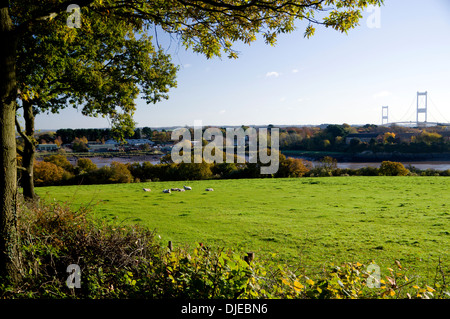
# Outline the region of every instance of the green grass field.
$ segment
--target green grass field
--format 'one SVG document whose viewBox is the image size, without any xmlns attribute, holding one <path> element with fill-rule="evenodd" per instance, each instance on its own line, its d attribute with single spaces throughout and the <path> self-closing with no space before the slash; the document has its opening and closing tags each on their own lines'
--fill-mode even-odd
<svg viewBox="0 0 450 319">
<path fill-rule="evenodd" d="M 128 223 L 138 223 L 155 230 L 165 242 L 170 240 L 176 245 L 192 244 L 200 241 L 214 247 L 232 247 L 245 251 L 253 251 L 261 257 L 275 253 L 286 262 L 317 270 L 331 263 L 350 262 L 366 263 L 374 260 L 382 267 L 390 267 L 396 258 L 420 276 L 433 278 L 440 257 L 446 272 L 450 276 L 450 190 L 450 179 L 445 177 L 333 177 L 327 178 L 220 180 L 183 182 L 161 182 L 106 185 L 46 187 L 37 188 L 37 194 L 46 199 L 66 202 L 76 207 L 89 202 L 96 217 Z M 163 188 L 183 187 L 184 183 L 193 187 L 193 191 L 162 193 Z M 213 187 L 215 192 L 205 192 L 206 187 Z M 151 188 L 152 192 L 143 192 L 144 187 Z"/>
</svg>

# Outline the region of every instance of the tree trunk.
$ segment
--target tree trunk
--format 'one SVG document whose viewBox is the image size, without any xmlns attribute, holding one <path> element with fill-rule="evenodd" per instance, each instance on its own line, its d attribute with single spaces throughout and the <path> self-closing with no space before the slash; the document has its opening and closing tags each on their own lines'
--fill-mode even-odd
<svg viewBox="0 0 450 319">
<path fill-rule="evenodd" d="M 13 25 L 9 13 L 9 1 L 2 0 L 0 3 L 0 274 L 2 281 L 6 279 L 16 283 L 19 278 L 18 232 L 17 227 L 17 212 L 16 201 L 17 187 L 15 122 L 16 100 L 17 92 L 15 66 L 17 39 L 13 31 Z"/>
<path fill-rule="evenodd" d="M 34 131 L 34 127 L 35 117 L 33 110 L 32 102 L 28 101 L 23 101 L 23 114 L 25 121 L 25 131 L 22 135 L 24 138 L 24 147 L 22 157 L 22 165 L 25 170 L 22 171 L 21 178 L 21 182 L 23 190 L 23 195 L 25 199 L 33 201 L 38 199 L 38 197 L 35 193 L 34 186 L 34 180 L 33 171 L 35 155 Z"/>
</svg>

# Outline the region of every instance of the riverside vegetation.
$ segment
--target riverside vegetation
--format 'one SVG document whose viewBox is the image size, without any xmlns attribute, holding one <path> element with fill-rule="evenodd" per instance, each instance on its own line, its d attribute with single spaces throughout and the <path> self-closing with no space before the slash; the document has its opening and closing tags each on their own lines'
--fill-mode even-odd
<svg viewBox="0 0 450 319">
<path fill-rule="evenodd" d="M 272 175 L 261 175 L 260 170 L 260 163 L 215 163 L 209 164 L 205 162 L 199 164 L 193 163 L 185 163 L 175 164 L 170 159 L 170 154 L 161 158 L 161 164 L 153 164 L 149 162 L 125 164 L 113 161 L 110 165 L 99 168 L 88 158 L 79 158 L 75 166 L 71 164 L 64 155 L 51 155 L 44 157 L 43 161 L 36 162 L 33 166 L 34 184 L 38 186 L 125 183 L 151 181 L 203 180 L 220 179 L 265 178 L 308 177 L 349 176 L 400 176 L 411 175 L 434 176 L 450 176 L 450 170 L 440 171 L 430 169 L 422 170 L 412 167 L 406 168 L 400 163 L 385 160 L 379 168 L 368 167 L 357 169 L 342 169 L 337 167 L 337 161 L 329 156 L 323 157 L 317 166 L 313 166 L 312 162 L 297 158 L 289 158 L 280 153 L 279 158 L 279 168 L 277 173 Z"/>
</svg>

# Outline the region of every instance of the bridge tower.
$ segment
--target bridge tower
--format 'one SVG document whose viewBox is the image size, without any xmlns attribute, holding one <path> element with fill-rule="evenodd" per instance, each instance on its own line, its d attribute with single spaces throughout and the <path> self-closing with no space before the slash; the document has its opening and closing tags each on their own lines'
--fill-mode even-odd
<svg viewBox="0 0 450 319">
<path fill-rule="evenodd" d="M 389 106 L 382 106 L 382 125 L 384 125 L 388 123 L 389 123 L 389 119 L 388 115 L 389 111 Z"/>
<path fill-rule="evenodd" d="M 417 114 L 416 118 L 417 126 L 419 126 L 422 124 L 426 125 L 427 121 L 427 92 L 417 92 Z M 421 118 L 425 119 L 422 121 L 419 120 L 420 114 L 425 114 Z"/>
</svg>

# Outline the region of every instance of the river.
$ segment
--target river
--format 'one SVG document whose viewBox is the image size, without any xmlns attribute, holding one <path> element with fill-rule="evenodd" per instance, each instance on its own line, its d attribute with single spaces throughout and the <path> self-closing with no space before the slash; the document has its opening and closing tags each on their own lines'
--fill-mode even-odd
<svg viewBox="0 0 450 319">
<path fill-rule="evenodd" d="M 420 170 L 433 169 L 441 171 L 442 170 L 446 170 L 450 169 L 450 161 L 443 162 L 441 161 L 410 162 L 405 162 L 401 161 L 401 162 L 407 169 L 410 165 Z M 365 167 L 379 167 L 381 163 L 371 162 L 366 163 L 362 162 L 361 163 L 351 162 L 345 162 L 337 163 L 338 168 L 347 169 L 357 169 Z"/>
<path fill-rule="evenodd" d="M 450 169 L 450 161 L 400 161 L 407 169 L 410 165 L 420 170 L 433 169 L 441 171 L 442 170 L 446 170 Z M 343 169 L 358 169 L 366 167 L 380 167 L 381 162 L 349 162 L 345 161 L 341 162 L 337 161 L 337 167 Z M 311 161 L 311 159 L 307 159 L 303 157 L 297 156 L 288 156 L 288 157 L 305 159 Z M 320 162 L 312 160 L 315 167 Z"/>
</svg>

